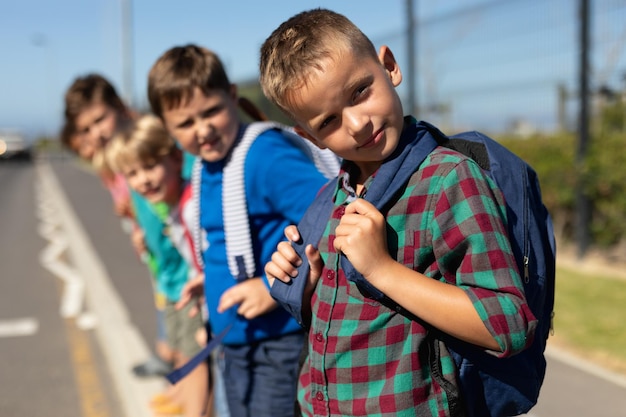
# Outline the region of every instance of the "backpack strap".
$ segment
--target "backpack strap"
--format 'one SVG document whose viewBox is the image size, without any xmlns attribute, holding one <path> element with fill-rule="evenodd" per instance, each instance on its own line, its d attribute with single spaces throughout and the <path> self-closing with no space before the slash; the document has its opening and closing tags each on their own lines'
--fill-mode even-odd
<svg viewBox="0 0 626 417">
<path fill-rule="evenodd" d="M 189 230 L 193 240 L 197 263 L 200 271 L 204 271 L 204 263 L 203 252 L 208 243 L 203 237 L 202 229 L 200 223 L 200 189 L 202 165 L 202 160 L 199 156 L 195 158 L 192 168 L 190 181 L 191 181 L 191 204 L 193 209 L 192 214 L 192 219 L 189 225 Z"/>
<path fill-rule="evenodd" d="M 285 283 L 279 280 L 275 280 L 270 290 L 271 296 L 284 308 L 291 314 L 302 327 L 306 327 L 302 315 L 302 299 L 307 280 L 306 278 L 310 269 L 308 259 L 305 253 L 306 246 L 310 243 L 317 247 L 325 229 L 334 204 L 333 199 L 335 188 L 336 178 L 325 184 L 307 210 L 298 224 L 298 230 L 300 234 L 300 240 L 296 242 L 292 242 L 292 246 L 303 262 L 297 269 L 298 273 L 297 278 Z"/>
</svg>

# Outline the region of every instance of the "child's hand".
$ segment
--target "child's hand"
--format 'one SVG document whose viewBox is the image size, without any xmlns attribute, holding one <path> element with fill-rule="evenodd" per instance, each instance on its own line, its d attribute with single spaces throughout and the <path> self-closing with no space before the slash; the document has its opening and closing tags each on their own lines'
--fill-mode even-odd
<svg viewBox="0 0 626 417">
<path fill-rule="evenodd" d="M 297 254 L 291 244 L 291 242 L 298 241 L 300 237 L 297 227 L 292 225 L 285 228 L 285 235 L 289 241 L 280 242 L 270 261 L 265 266 L 265 272 L 271 284 L 275 278 L 287 283 L 297 276 L 297 269 L 302 263 L 301 259 Z M 310 266 L 309 281 L 304 293 L 310 293 L 315 286 L 321 274 L 323 267 L 323 261 L 318 250 L 311 245 L 309 245 L 304 249 Z"/>
<path fill-rule="evenodd" d="M 114 211 L 117 216 L 122 217 L 132 217 L 132 211 L 131 206 L 130 199 L 121 199 L 123 200 L 118 200 L 114 201 Z"/>
<path fill-rule="evenodd" d="M 334 247 L 338 252 L 342 252 L 359 272 L 367 279 L 375 275 L 375 269 L 384 266 L 387 260 L 392 260 L 388 252 L 386 240 L 386 222 L 384 216 L 370 203 L 363 199 L 358 199 L 345 207 L 345 213 L 335 231 Z"/>
<path fill-rule="evenodd" d="M 143 230 L 139 226 L 135 226 L 132 231 L 130 235 L 132 245 L 138 255 L 144 254 L 147 250 L 145 243 Z"/>
<path fill-rule="evenodd" d="M 271 296 L 263 280 L 259 277 L 254 277 L 246 280 L 228 289 L 221 296 L 217 311 L 221 313 L 238 304 L 237 313 L 243 316 L 247 319 L 252 319 L 267 313 L 277 307 L 277 303 Z"/>
<path fill-rule="evenodd" d="M 297 276 L 297 269 L 302 263 L 301 259 L 292 247 L 291 242 L 298 241 L 300 237 L 297 227 L 293 225 L 285 227 L 284 231 L 285 237 L 289 240 L 281 242 L 277 245 L 277 249 L 272 256 L 271 261 L 265 265 L 265 271 L 271 286 L 275 278 L 287 283 Z"/>
<path fill-rule="evenodd" d="M 174 307 L 178 310 L 182 309 L 184 306 L 192 300 L 197 300 L 199 304 L 202 302 L 204 294 L 204 274 L 200 274 L 193 279 L 188 281 L 185 285 L 181 291 L 181 297 Z M 189 311 L 189 316 L 192 317 L 199 313 L 201 308 L 201 305 L 197 305 Z"/>
</svg>

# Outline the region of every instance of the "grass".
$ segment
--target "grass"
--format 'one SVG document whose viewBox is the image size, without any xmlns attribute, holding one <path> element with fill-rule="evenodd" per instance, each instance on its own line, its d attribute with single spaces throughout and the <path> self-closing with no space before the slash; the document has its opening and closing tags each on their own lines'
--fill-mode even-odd
<svg viewBox="0 0 626 417">
<path fill-rule="evenodd" d="M 608 272 L 582 272 L 570 267 L 558 267 L 556 281 L 554 332 L 548 343 L 553 346 L 565 349 L 614 371 L 626 374 L 626 280 Z"/>
</svg>

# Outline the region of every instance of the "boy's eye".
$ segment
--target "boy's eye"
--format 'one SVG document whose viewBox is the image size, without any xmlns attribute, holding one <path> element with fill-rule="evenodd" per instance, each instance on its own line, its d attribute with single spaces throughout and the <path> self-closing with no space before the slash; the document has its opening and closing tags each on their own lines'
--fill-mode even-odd
<svg viewBox="0 0 626 417">
<path fill-rule="evenodd" d="M 367 94 L 369 86 L 367 85 L 363 85 L 356 89 L 355 93 L 354 94 L 354 99 L 355 101 L 359 99 L 364 97 Z"/>
<path fill-rule="evenodd" d="M 146 171 L 148 171 L 154 169 L 158 163 L 155 161 L 149 161 L 144 163 L 142 168 Z"/>
<path fill-rule="evenodd" d="M 336 119 L 336 117 L 334 116 L 330 116 L 322 121 L 322 122 L 319 126 L 319 130 L 323 129 L 329 125 L 332 121 Z"/>
<path fill-rule="evenodd" d="M 188 119 L 181 122 L 176 125 L 177 128 L 187 128 L 191 126 L 193 122 L 189 119 Z"/>
<path fill-rule="evenodd" d="M 218 113 L 221 109 L 221 106 L 215 106 L 217 107 L 212 107 L 203 111 L 202 113 L 202 117 L 205 118 L 211 117 Z"/>
</svg>

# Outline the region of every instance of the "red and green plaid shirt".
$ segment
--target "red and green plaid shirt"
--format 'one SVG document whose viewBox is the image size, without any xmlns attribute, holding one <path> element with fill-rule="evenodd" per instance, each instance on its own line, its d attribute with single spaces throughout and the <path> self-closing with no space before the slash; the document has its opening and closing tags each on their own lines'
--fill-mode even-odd
<svg viewBox="0 0 626 417">
<path fill-rule="evenodd" d="M 311 301 L 313 313 L 309 336 L 309 354 L 301 372 L 298 397 L 304 416 L 448 416 L 449 412 L 446 394 L 432 377 L 427 357 L 427 328 L 419 320 L 412 320 L 361 292 L 354 283 L 346 279 L 333 246 L 334 233 L 346 204 L 355 196 L 349 185 L 347 163 L 341 173 L 333 212 L 319 247 L 326 265 Z M 525 302 L 521 282 L 506 233 L 506 211 L 501 193 L 474 162 L 456 152 L 439 147 L 431 154 L 414 174 L 398 200 L 385 215 L 388 225 L 388 248 L 397 261 L 430 277 L 456 285 L 465 290 L 486 326 L 498 342 L 505 357 L 529 346 L 536 321 Z M 444 346 L 442 357 L 442 367 L 445 378 L 456 383 L 455 366 Z M 365 185 L 366 190 L 371 179 Z"/>
</svg>

